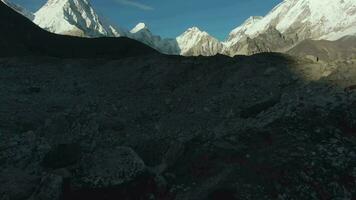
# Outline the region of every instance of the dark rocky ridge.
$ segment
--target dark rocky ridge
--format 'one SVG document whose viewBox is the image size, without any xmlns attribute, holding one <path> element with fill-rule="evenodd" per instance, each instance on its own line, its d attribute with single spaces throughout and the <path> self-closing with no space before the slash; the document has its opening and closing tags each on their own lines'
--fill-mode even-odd
<svg viewBox="0 0 356 200">
<path fill-rule="evenodd" d="M 354 60 L 337 60 L 333 62 L 321 62 L 274 53 L 268 53 L 231 58 L 219 55 L 214 57 L 191 57 L 167 56 L 154 53 L 149 55 L 136 55 L 134 51 L 123 55 L 115 55 L 108 51 L 108 56 L 120 59 L 95 58 L 78 59 L 82 55 L 63 52 L 42 55 L 25 47 L 25 51 L 11 51 L 12 58 L 0 58 L 0 200 L 112 199 L 143 200 L 246 199 L 354 199 L 356 194 L 356 69 Z M 63 37 L 65 42 L 71 45 L 72 37 Z M 57 56 L 61 58 L 49 57 L 45 55 Z"/>
<path fill-rule="evenodd" d="M 95 58 L 99 57 L 114 58 L 119 59 L 117 58 L 151 54 L 157 54 L 157 51 L 137 41 L 125 37 L 115 38 L 93 38 L 93 39 L 60 35 L 50 33 L 42 29 L 18 13 L 7 6 L 2 2 L 0 2 L 0 19 L 1 17 L 0 25 L 1 29 L 0 36 L 0 56 L 37 55 L 42 55 L 69 58 Z"/>
</svg>

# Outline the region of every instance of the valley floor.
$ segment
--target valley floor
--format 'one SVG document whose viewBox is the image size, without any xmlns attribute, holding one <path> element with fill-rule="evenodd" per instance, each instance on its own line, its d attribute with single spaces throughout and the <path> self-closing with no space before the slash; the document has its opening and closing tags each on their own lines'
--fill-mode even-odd
<svg viewBox="0 0 356 200">
<path fill-rule="evenodd" d="M 91 59 L 62 59 L 46 57 L 18 57 L 0 58 L 0 199 L 52 200 L 59 199 L 154 199 L 158 200 L 233 199 L 356 199 L 356 60 L 321 62 L 278 54 L 266 53 L 252 56 L 231 58 L 223 56 L 207 57 L 185 57 L 159 55 L 124 58 L 117 60 Z"/>
</svg>

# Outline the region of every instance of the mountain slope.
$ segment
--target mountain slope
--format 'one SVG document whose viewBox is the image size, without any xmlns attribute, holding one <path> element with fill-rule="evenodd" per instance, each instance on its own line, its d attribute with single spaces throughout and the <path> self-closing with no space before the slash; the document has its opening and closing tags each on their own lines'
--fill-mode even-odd
<svg viewBox="0 0 356 200">
<path fill-rule="evenodd" d="M 105 22 L 95 11 L 88 0 L 49 0 L 46 4 L 35 13 L 34 23 L 47 30 L 51 32 L 59 34 L 80 36 L 89 37 L 102 37 L 100 36 L 116 37 L 125 35 L 124 31 Z"/>
<path fill-rule="evenodd" d="M 227 42 L 226 41 L 225 46 L 233 46 L 237 43 L 243 39 L 245 39 L 249 36 L 247 34 L 246 36 L 246 31 L 252 27 L 259 21 L 264 17 L 258 16 L 251 16 L 251 17 L 247 19 L 244 23 L 230 32 Z"/>
<path fill-rule="evenodd" d="M 177 43 L 174 39 L 163 39 L 160 37 L 152 34 L 145 24 L 140 23 L 130 32 L 116 27 L 105 22 L 96 12 L 88 0 L 48 0 L 48 2 L 39 10 L 35 13 L 34 23 L 51 32 L 66 35 L 70 35 L 93 38 L 98 37 L 116 37 L 125 36 L 139 41 L 150 46 L 155 49 L 163 53 L 170 54 L 179 54 L 180 52 Z"/>
<path fill-rule="evenodd" d="M 129 37 L 135 39 L 142 42 L 163 53 L 175 55 L 180 54 L 180 50 L 177 43 L 175 39 L 164 39 L 159 36 L 153 35 L 152 33 L 147 26 L 147 25 L 143 23 L 139 23 L 131 30 L 129 34 L 125 34 Z"/>
<path fill-rule="evenodd" d="M 316 57 L 321 60 L 328 61 L 332 61 L 340 59 L 344 60 L 347 59 L 356 59 L 356 36 L 346 36 L 336 41 L 318 40 L 305 40 L 301 42 L 297 45 L 288 51 L 287 53 L 296 56 L 311 56 Z"/>
<path fill-rule="evenodd" d="M 215 55 L 221 52 L 223 47 L 222 43 L 215 38 L 209 35 L 207 32 L 199 30 L 197 27 L 192 27 L 176 38 L 177 41 L 180 49 L 181 49 L 181 55 L 190 56 L 199 56 L 197 55 L 210 56 Z"/>
<path fill-rule="evenodd" d="M 278 5 L 268 14 L 262 18 L 252 18 L 246 21 L 243 25 L 238 27 L 231 32 L 228 39 L 225 43 L 227 49 L 239 43 L 248 37 L 253 39 L 266 32 L 271 27 L 273 27 L 282 34 L 284 38 L 288 38 L 288 40 L 292 40 L 296 43 L 308 39 L 321 40 L 319 39 L 332 40 L 336 40 L 347 35 L 356 35 L 356 1 L 352 0 L 285 0 Z"/>
<path fill-rule="evenodd" d="M 246 30 L 245 34 L 252 37 L 266 30 L 270 26 L 274 26 L 279 31 L 284 34 L 297 34 L 300 39 L 319 39 L 336 40 L 351 33 L 356 33 L 356 1 L 352 0 L 285 0 L 272 10 L 267 16 L 256 22 L 253 26 Z"/>
<path fill-rule="evenodd" d="M 294 40 L 286 37 L 273 27 L 269 27 L 266 31 L 253 38 L 247 36 L 243 36 L 240 40 L 236 41 L 232 41 L 223 43 L 224 47 L 223 53 L 230 56 L 241 55 L 250 55 L 262 52 L 283 52 L 289 47 L 294 44 Z"/>
<path fill-rule="evenodd" d="M 0 39 L 0 56 L 3 57 L 8 56 L 31 55 L 43 55 L 67 58 L 92 58 L 105 57 L 118 58 L 145 55 L 156 54 L 157 52 L 151 48 L 139 42 L 124 37 L 118 38 L 97 38 L 93 39 L 73 37 L 50 33 L 40 28 L 27 19 L 4 4 L 5 3 L 0 2 L 0 18 L 5 20 L 0 20 Z"/>
</svg>

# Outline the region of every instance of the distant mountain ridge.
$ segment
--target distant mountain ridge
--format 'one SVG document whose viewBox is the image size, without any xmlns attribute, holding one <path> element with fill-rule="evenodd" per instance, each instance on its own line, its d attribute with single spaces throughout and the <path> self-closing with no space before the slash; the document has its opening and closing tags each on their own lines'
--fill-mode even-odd
<svg viewBox="0 0 356 200">
<path fill-rule="evenodd" d="M 176 41 L 177 40 L 171 39 L 163 39 L 159 36 L 154 35 L 149 29 L 146 24 L 143 23 L 139 23 L 131 30 L 129 34 L 126 34 L 126 36 L 135 39 L 144 43 L 150 46 L 163 53 L 168 54 L 176 55 L 180 54 L 180 50 Z"/>
<path fill-rule="evenodd" d="M 237 44 L 244 43 L 247 37 L 253 40 L 260 37 L 260 36 L 273 28 L 282 36 L 282 40 L 287 40 L 287 47 L 291 48 L 294 45 L 306 39 L 321 40 L 337 40 L 347 35 L 356 35 L 356 1 L 352 0 L 285 0 L 278 5 L 264 17 L 253 18 L 253 20 L 248 20 L 242 25 L 233 30 L 229 35 L 229 39 L 225 42 L 226 46 L 225 49 L 233 48 Z M 271 47 L 270 51 L 284 51 L 288 49 L 280 49 L 278 44 L 274 43 L 280 43 L 281 38 L 277 37 L 275 41 L 271 41 Z M 230 55 L 235 55 L 241 53 L 251 54 L 255 52 L 249 52 L 229 51 Z"/>
<path fill-rule="evenodd" d="M 219 41 L 208 33 L 196 27 L 189 28 L 176 38 L 166 39 L 152 33 L 146 24 L 142 23 L 138 23 L 131 31 L 128 31 L 106 22 L 103 18 L 97 14 L 88 0 L 48 0 L 48 2 L 34 14 L 32 14 L 18 6 L 10 6 L 30 19 L 32 15 L 34 23 L 51 32 L 67 35 L 72 35 L 84 37 L 128 37 L 139 41 L 163 53 L 168 54 L 190 56 L 197 56 L 199 55 L 210 56 L 218 54 L 223 54 L 231 56 L 240 55 L 249 55 L 261 52 L 286 52 L 303 41 L 308 39 L 317 40 L 329 40 L 334 41 L 348 35 L 356 35 L 356 0 L 285 0 L 278 5 L 268 13 L 265 17 L 259 16 L 253 16 L 249 18 L 241 25 L 231 31 L 226 41 Z M 9 0 L 1 0 L 10 4 Z"/>
</svg>

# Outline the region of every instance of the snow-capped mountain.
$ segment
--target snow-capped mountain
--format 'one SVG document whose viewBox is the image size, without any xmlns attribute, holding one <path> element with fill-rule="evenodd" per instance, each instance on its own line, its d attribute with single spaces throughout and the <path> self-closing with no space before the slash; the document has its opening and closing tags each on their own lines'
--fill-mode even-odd
<svg viewBox="0 0 356 200">
<path fill-rule="evenodd" d="M 140 23 L 134 28 L 130 32 L 110 24 L 104 21 L 103 17 L 99 16 L 91 5 L 89 0 L 49 0 L 46 4 L 35 13 L 34 23 L 51 32 L 59 34 L 72 35 L 86 37 L 118 37 L 123 36 L 135 39 L 148 45 L 163 53 L 170 54 L 179 54 L 180 52 L 177 43 L 175 39 L 163 39 L 159 36 L 153 35 L 146 25 L 144 23 Z"/>
<path fill-rule="evenodd" d="M 246 37 L 253 39 L 266 32 L 270 27 L 274 27 L 278 31 L 283 34 L 284 38 L 288 38 L 297 42 L 307 39 L 311 39 L 318 40 L 322 39 L 331 40 L 336 40 L 347 35 L 352 35 L 356 34 L 356 0 L 285 0 L 278 5 L 268 14 L 262 18 L 251 18 L 242 25 L 233 30 L 230 34 L 228 39 L 225 43 L 225 49 L 228 49 L 246 39 Z"/>
<path fill-rule="evenodd" d="M 97 14 L 91 5 L 88 0 L 49 0 L 46 4 L 35 13 L 34 23 L 47 30 L 59 34 L 74 35 L 78 36 L 89 37 L 99 37 L 103 36 L 114 37 L 125 35 L 125 31 L 122 30 L 114 26 L 109 24 L 102 18 Z"/>
<path fill-rule="evenodd" d="M 163 39 L 159 36 L 153 35 L 145 23 L 139 23 L 133 28 L 127 36 L 142 42 L 150 46 L 163 53 L 168 54 L 172 54 L 177 55 L 175 54 L 180 54 L 180 50 L 177 43 L 175 39 Z"/>
<path fill-rule="evenodd" d="M 179 47 L 181 51 L 180 55 L 192 56 L 196 56 L 200 55 L 207 56 L 215 55 L 221 52 L 223 47 L 222 43 L 215 38 L 209 35 L 207 32 L 199 30 L 200 29 L 196 27 L 192 27 L 176 38 Z"/>
<path fill-rule="evenodd" d="M 106 22 L 103 17 L 99 16 L 91 5 L 89 0 L 50 0 L 40 9 L 34 14 L 6 0 L 0 0 L 30 19 L 39 26 L 51 32 L 86 37 L 116 37 L 125 36 L 142 42 L 165 54 L 178 54 L 188 56 L 196 56 L 200 55 L 209 56 L 220 53 L 232 56 L 240 54 L 251 54 L 269 51 L 285 52 L 305 39 L 322 40 L 336 40 L 347 35 L 356 35 L 356 0 L 285 0 L 277 6 L 264 17 L 257 16 L 251 17 L 238 27 L 231 31 L 226 41 L 221 42 L 207 33 L 195 27 L 189 29 L 175 39 L 165 39 L 152 33 L 145 23 L 138 23 L 131 31 L 119 28 Z"/>
<path fill-rule="evenodd" d="M 34 18 L 34 14 L 26 9 L 22 7 L 21 6 L 11 2 L 12 1 L 6 0 L 1 0 L 1 1 L 14 10 L 19 13 L 31 20 L 35 19 Z"/>
<path fill-rule="evenodd" d="M 229 37 L 227 41 L 228 43 L 225 45 L 232 45 L 237 42 L 243 38 L 245 38 L 249 36 L 245 33 L 259 21 L 263 19 L 263 17 L 261 16 L 252 16 L 246 20 L 243 24 L 233 30 L 229 35 Z"/>
<path fill-rule="evenodd" d="M 270 26 L 267 30 L 257 36 L 253 38 L 246 36 L 241 37 L 238 41 L 231 40 L 233 41 L 223 43 L 224 45 L 223 54 L 231 56 L 240 55 L 250 55 L 263 52 L 284 52 L 288 50 L 292 46 L 295 44 L 295 40 L 290 38 L 286 37 L 282 34 L 274 27 Z"/>
</svg>

